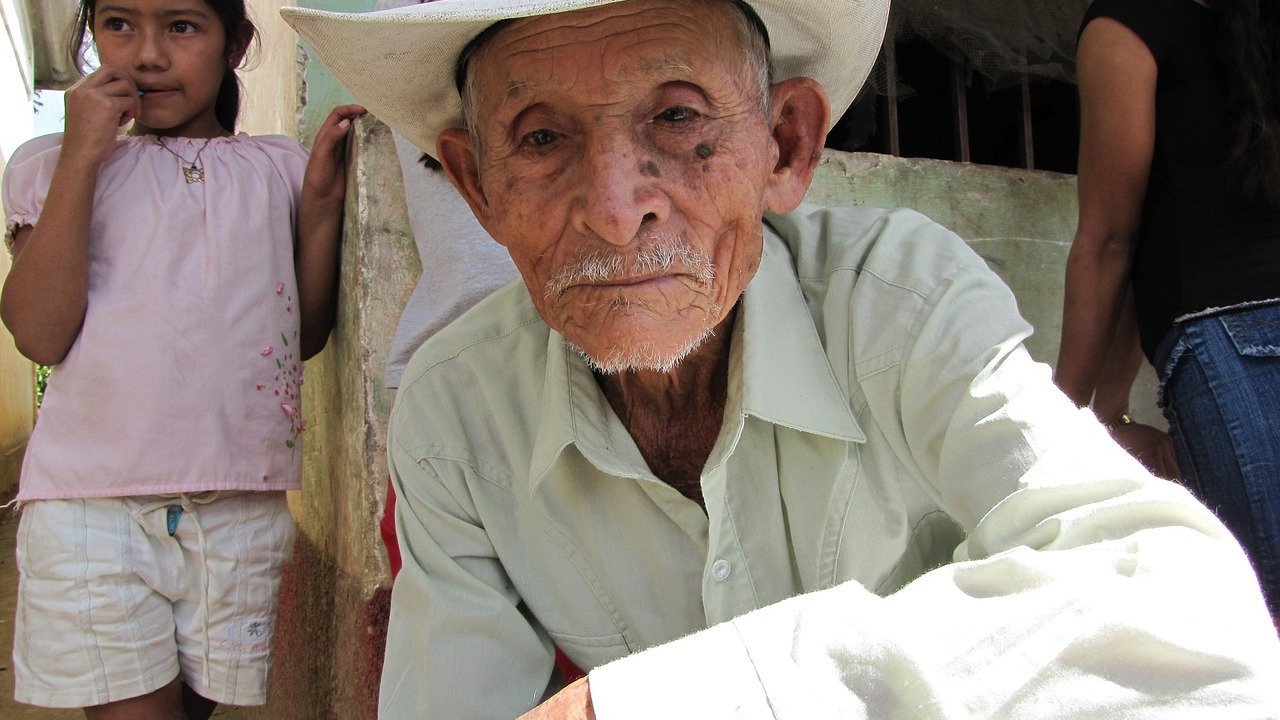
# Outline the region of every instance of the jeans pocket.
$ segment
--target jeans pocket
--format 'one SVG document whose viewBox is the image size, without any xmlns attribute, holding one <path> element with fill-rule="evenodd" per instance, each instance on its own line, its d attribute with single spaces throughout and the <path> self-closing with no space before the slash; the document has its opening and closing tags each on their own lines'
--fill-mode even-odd
<svg viewBox="0 0 1280 720">
<path fill-rule="evenodd" d="M 1224 329 L 1241 355 L 1253 357 L 1280 357 L 1280 305 L 1270 305 L 1265 307 L 1222 315 L 1219 319 Z"/>
</svg>

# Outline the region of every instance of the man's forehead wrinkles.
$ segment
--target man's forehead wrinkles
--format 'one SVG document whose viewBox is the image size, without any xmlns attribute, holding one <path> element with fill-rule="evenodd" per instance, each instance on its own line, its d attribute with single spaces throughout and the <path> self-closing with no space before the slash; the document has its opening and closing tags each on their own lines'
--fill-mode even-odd
<svg viewBox="0 0 1280 720">
<path fill-rule="evenodd" d="M 649 51 L 644 46 L 664 41 L 658 36 L 642 38 L 620 34 L 614 38 L 612 47 L 599 47 L 597 56 L 604 68 L 598 79 L 608 82 L 626 82 L 638 79 L 657 82 L 683 80 L 698 83 L 706 78 L 698 76 L 690 48 L 668 46 Z M 550 67 L 536 61 L 546 57 L 543 52 L 567 54 L 580 47 L 575 43 L 567 43 L 559 46 L 515 51 L 504 54 L 500 60 L 504 77 L 502 82 L 504 100 L 516 99 L 543 87 L 560 87 L 580 80 L 582 67 L 579 63 L 552 63 Z M 705 72 L 716 72 L 710 66 Z"/>
<path fill-rule="evenodd" d="M 550 34 L 571 32 L 589 37 L 632 32 L 637 28 L 660 25 L 691 26 L 711 12 L 712 4 L 708 3 L 705 10 L 691 12 L 682 7 L 663 7 L 660 13 L 653 7 L 647 7 L 640 3 L 610 4 L 596 9 L 601 12 L 580 11 L 541 16 L 516 20 L 498 35 L 526 40 Z M 648 17 L 659 17 L 660 21 L 650 21 Z"/>
<path fill-rule="evenodd" d="M 525 90 L 531 88 L 536 84 L 531 81 L 511 81 L 504 94 L 504 99 L 508 100 L 517 99 L 523 95 Z"/>
<path fill-rule="evenodd" d="M 544 54 L 554 56 L 581 52 L 584 48 L 595 47 L 601 59 L 614 59 L 615 64 L 633 63 L 653 65 L 662 60 L 652 60 L 647 56 L 664 55 L 667 61 L 688 65 L 687 57 L 692 49 L 681 44 L 680 40 L 688 37 L 687 27 L 674 22 L 660 22 L 637 28 L 620 28 L 614 31 L 587 38 L 562 32 L 565 28 L 554 28 L 535 36 L 519 39 L 513 38 L 495 44 L 491 58 L 510 66 L 520 67 L 526 60 L 536 59 Z M 634 53 L 635 60 L 630 60 Z"/>
</svg>

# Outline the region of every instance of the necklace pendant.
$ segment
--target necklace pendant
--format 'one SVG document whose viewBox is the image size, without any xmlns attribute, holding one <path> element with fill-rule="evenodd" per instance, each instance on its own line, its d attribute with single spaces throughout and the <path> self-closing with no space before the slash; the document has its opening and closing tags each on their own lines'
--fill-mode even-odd
<svg viewBox="0 0 1280 720">
<path fill-rule="evenodd" d="M 182 167 L 184 178 L 187 184 L 203 183 L 205 179 L 203 166 L 201 167 L 194 165 Z"/>
</svg>

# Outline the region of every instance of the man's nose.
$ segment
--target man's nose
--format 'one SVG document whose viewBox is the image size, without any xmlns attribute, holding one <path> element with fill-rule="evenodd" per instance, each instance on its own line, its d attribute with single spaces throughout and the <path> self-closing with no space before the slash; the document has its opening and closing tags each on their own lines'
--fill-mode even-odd
<svg viewBox="0 0 1280 720">
<path fill-rule="evenodd" d="M 631 138 L 610 135 L 594 138 L 586 144 L 580 161 L 583 169 L 580 180 L 578 206 L 575 210 L 574 221 L 578 231 L 596 235 L 613 245 L 624 246 L 632 242 L 643 224 L 661 222 L 670 215 L 669 200 L 661 189 L 659 181 L 660 174 L 654 161 L 645 159 Z"/>
</svg>

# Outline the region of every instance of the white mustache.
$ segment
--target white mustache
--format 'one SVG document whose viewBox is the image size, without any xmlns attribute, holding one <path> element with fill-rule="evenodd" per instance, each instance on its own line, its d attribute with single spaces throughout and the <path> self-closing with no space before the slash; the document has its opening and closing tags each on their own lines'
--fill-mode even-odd
<svg viewBox="0 0 1280 720">
<path fill-rule="evenodd" d="M 571 260 L 548 280 L 546 288 L 547 298 L 558 298 L 571 286 L 581 283 L 598 283 L 624 279 L 638 275 L 661 274 L 675 269 L 690 275 L 701 285 L 706 286 L 713 282 L 715 274 L 711 258 L 704 252 L 691 247 L 679 236 L 655 236 L 630 254 L 601 251 Z"/>
</svg>

